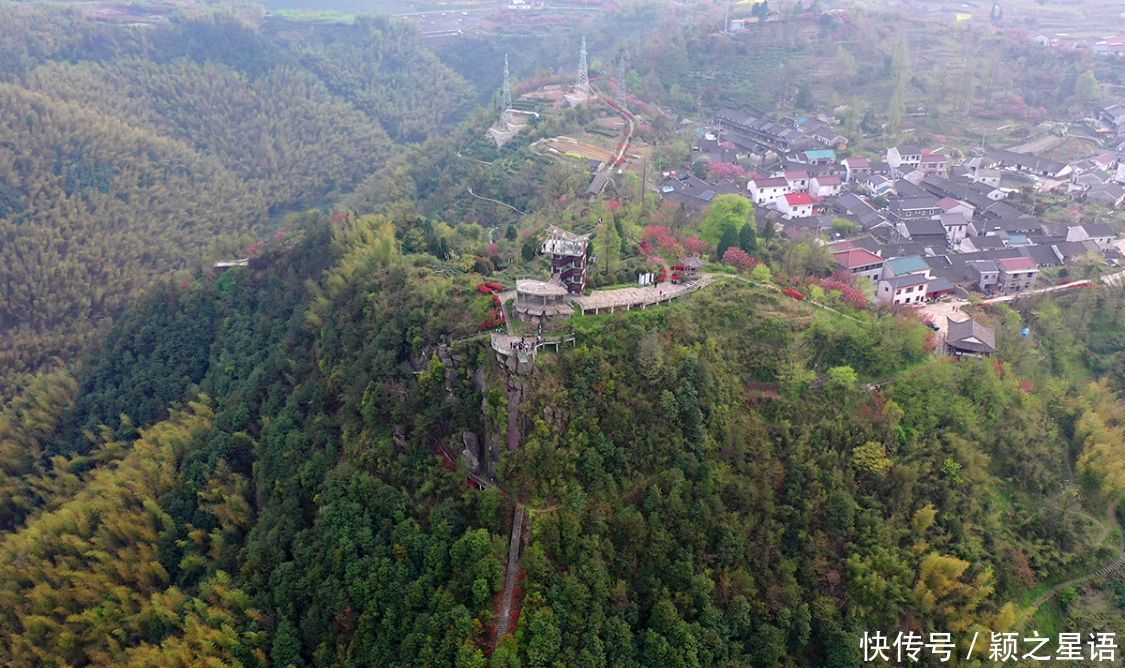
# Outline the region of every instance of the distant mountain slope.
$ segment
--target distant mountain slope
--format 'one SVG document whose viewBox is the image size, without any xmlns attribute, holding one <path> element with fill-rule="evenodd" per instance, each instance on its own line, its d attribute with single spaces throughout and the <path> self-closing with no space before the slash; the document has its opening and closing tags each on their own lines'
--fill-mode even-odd
<svg viewBox="0 0 1125 668">
<path fill-rule="evenodd" d="M 99 321 L 112 318 L 154 278 L 205 259 L 211 246 L 232 249 L 258 239 L 281 214 L 313 207 L 329 207 L 392 157 L 397 149 L 385 127 L 401 142 L 439 134 L 472 103 L 467 84 L 430 53 L 414 29 L 379 18 L 347 27 L 256 24 L 252 13 L 237 17 L 220 10 L 143 28 L 97 24 L 67 10 L 0 5 L 0 68 L 4 113 L 0 126 L 0 332 L 0 397 L 10 394 L 18 375 L 50 367 L 54 358 L 70 361 Z"/>
<path fill-rule="evenodd" d="M 214 157 L 199 153 L 182 142 L 129 126 L 95 111 L 6 84 L 0 86 L 0 182 L 11 196 L 0 224 L 0 375 L 39 367 L 53 356 L 71 356 L 100 319 L 112 316 L 155 277 L 185 266 L 219 235 L 243 233 L 265 224 L 267 203 Z"/>
<path fill-rule="evenodd" d="M 352 25 L 280 34 L 304 66 L 323 80 L 333 93 L 346 99 L 373 118 L 378 120 L 392 137 L 400 141 L 419 141 L 430 136 L 445 123 L 463 115 L 471 103 L 475 104 L 473 90 L 466 81 L 421 44 L 417 30 L 410 25 L 385 18 L 363 16 Z"/>
<path fill-rule="evenodd" d="M 310 74 L 290 66 L 281 66 L 255 78 L 213 61 L 197 63 L 184 59 L 161 63 L 140 59 L 127 59 L 104 63 L 49 63 L 27 73 L 22 80 L 31 88 L 184 141 L 201 151 L 215 156 L 266 198 L 272 210 L 318 205 L 348 190 L 365 174 L 389 155 L 392 145 L 384 130 L 347 102 L 331 96 L 323 85 Z"/>
</svg>

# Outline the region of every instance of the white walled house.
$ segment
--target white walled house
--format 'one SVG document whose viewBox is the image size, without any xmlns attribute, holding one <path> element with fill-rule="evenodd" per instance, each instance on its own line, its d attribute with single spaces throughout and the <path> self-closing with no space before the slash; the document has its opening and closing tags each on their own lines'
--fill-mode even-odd
<svg viewBox="0 0 1125 668">
<path fill-rule="evenodd" d="M 822 175 L 814 177 L 810 180 L 809 193 L 815 197 L 828 197 L 837 195 L 841 193 L 843 189 L 842 181 L 840 177 L 835 175 Z"/>
<path fill-rule="evenodd" d="M 930 279 L 926 274 L 910 274 L 880 279 L 878 283 L 876 295 L 878 302 L 884 304 L 894 304 L 901 305 L 922 303 L 925 299 Z"/>
<path fill-rule="evenodd" d="M 1070 227 L 1067 230 L 1066 241 L 1071 242 L 1093 241 L 1100 250 L 1107 250 L 1117 238 L 1111 226 L 1103 223 L 1088 223 L 1083 225 Z"/>
<path fill-rule="evenodd" d="M 756 179 L 749 181 L 748 186 L 752 201 L 760 206 L 764 206 L 772 204 L 782 198 L 791 191 L 788 181 L 783 178 L 770 178 L 766 179 Z"/>
<path fill-rule="evenodd" d="M 790 193 L 785 195 L 777 201 L 776 205 L 779 212 L 788 220 L 811 217 L 813 213 L 814 202 L 808 193 L 802 192 L 800 193 Z"/>
</svg>

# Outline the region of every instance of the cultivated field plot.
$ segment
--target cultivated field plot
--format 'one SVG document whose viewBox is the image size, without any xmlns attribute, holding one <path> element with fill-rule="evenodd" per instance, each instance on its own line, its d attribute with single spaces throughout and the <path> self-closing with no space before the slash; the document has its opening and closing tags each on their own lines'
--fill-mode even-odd
<svg viewBox="0 0 1125 668">
<path fill-rule="evenodd" d="M 518 96 L 519 101 L 533 102 L 546 105 L 553 108 L 561 107 L 565 105 L 565 101 L 564 97 L 570 85 L 550 84 Z"/>
<path fill-rule="evenodd" d="M 1009 148 L 1008 150 L 1016 153 L 1036 155 L 1041 155 L 1058 147 L 1066 142 L 1066 138 L 1054 135 L 1039 137 Z"/>
<path fill-rule="evenodd" d="M 539 150 L 549 154 L 555 153 L 579 159 L 594 160 L 601 162 L 610 162 L 614 157 L 613 147 L 607 148 L 583 140 L 566 136 L 560 136 L 544 140 L 539 143 Z"/>
</svg>

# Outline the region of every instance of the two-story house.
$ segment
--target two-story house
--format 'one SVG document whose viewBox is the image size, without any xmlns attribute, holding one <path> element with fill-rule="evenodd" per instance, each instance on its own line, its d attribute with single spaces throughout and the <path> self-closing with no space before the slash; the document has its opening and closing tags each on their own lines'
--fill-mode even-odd
<svg viewBox="0 0 1125 668">
<path fill-rule="evenodd" d="M 852 275 L 864 277 L 874 282 L 878 281 L 882 274 L 884 259 L 871 251 L 861 248 L 853 248 L 832 253 L 837 266 L 843 271 Z"/>
<path fill-rule="evenodd" d="M 747 187 L 753 202 L 761 206 L 772 204 L 782 198 L 791 191 L 788 181 L 784 178 L 762 178 L 750 180 Z"/>
<path fill-rule="evenodd" d="M 798 192 L 796 193 L 788 193 L 776 201 L 776 207 L 783 217 L 789 220 L 796 218 L 802 218 L 811 217 L 813 214 L 814 203 L 810 195 L 806 192 Z"/>
<path fill-rule="evenodd" d="M 948 157 L 940 154 L 923 151 L 921 155 L 917 169 L 927 176 L 940 176 L 945 177 L 948 173 Z"/>
<path fill-rule="evenodd" d="M 997 291 L 1002 294 L 1013 294 L 1034 288 L 1038 279 L 1039 270 L 1034 260 L 1028 257 L 1013 257 L 996 260 L 998 270 Z"/>
<path fill-rule="evenodd" d="M 861 180 L 871 173 L 871 164 L 869 159 L 857 157 L 848 157 L 841 161 L 841 165 L 845 168 L 845 180 L 849 183 L 853 183 Z"/>
<path fill-rule="evenodd" d="M 936 197 L 930 196 L 892 199 L 888 206 L 888 217 L 895 222 L 910 220 L 928 219 L 940 214 L 941 210 Z"/>
<path fill-rule="evenodd" d="M 843 186 L 841 178 L 835 175 L 820 175 L 810 178 L 809 193 L 815 197 L 829 197 L 841 194 Z"/>
<path fill-rule="evenodd" d="M 809 172 L 805 170 L 786 170 L 778 174 L 787 181 L 791 192 L 807 192 L 809 188 L 810 176 Z"/>
<path fill-rule="evenodd" d="M 883 304 L 891 304 L 902 305 L 922 303 L 925 299 L 930 279 L 927 274 L 909 274 L 880 279 L 878 283 L 876 295 L 878 301 Z"/>
</svg>

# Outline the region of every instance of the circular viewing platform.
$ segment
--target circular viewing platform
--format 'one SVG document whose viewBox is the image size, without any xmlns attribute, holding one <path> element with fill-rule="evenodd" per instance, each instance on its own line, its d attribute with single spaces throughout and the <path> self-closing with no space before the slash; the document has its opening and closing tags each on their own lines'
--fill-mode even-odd
<svg viewBox="0 0 1125 668">
<path fill-rule="evenodd" d="M 515 313 L 517 318 L 524 320 L 540 321 L 557 316 L 569 316 L 573 314 L 573 309 L 569 304 L 570 295 L 566 287 L 557 281 L 543 281 L 531 279 L 519 279 L 516 283 Z"/>
</svg>

